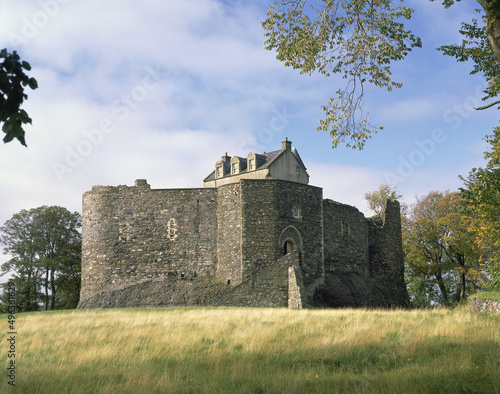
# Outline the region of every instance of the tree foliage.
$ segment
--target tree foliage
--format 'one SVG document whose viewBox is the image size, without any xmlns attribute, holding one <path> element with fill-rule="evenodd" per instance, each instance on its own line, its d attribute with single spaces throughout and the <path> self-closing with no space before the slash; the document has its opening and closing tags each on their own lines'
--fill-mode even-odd
<svg viewBox="0 0 500 394">
<path fill-rule="evenodd" d="M 392 80 L 390 65 L 405 58 L 413 48 L 421 47 L 421 39 L 404 25 L 412 17 L 413 9 L 404 6 L 404 1 L 380 0 L 275 0 L 268 11 L 267 18 L 262 24 L 266 32 L 266 49 L 276 50 L 278 60 L 289 66 L 309 74 L 316 71 L 326 76 L 340 74 L 346 81 L 344 88 L 337 91 L 335 96 L 323 108 L 325 116 L 317 129 L 329 132 L 333 140 L 333 148 L 345 143 L 347 147 L 362 149 L 367 140 L 383 126 L 372 125 L 362 107 L 366 82 L 389 90 L 402 87 L 402 83 Z M 483 72 L 490 85 L 486 91 L 487 97 L 495 97 L 499 93 L 498 68 L 500 52 L 495 50 L 495 46 L 500 47 L 500 0 L 478 0 L 486 14 L 484 26 L 477 26 L 477 20 L 463 26 L 462 31 L 466 38 L 461 46 L 449 46 L 440 48 L 444 53 L 456 57 L 460 62 L 472 58 L 476 64 L 473 72 Z M 443 0 L 442 4 L 447 8 L 459 0 Z"/>
<path fill-rule="evenodd" d="M 440 192 L 432 192 L 417 200 L 416 204 L 410 208 L 403 232 L 403 236 L 407 271 L 411 296 L 421 300 L 425 298 L 420 292 L 425 291 L 429 293 L 427 298 L 431 303 L 437 300 L 446 306 L 453 302 L 462 302 L 470 292 L 482 287 L 486 278 L 479 260 L 479 252 L 475 241 L 477 236 L 471 230 L 471 224 L 474 220 L 466 211 L 465 201 L 458 193 Z M 438 293 L 433 289 L 437 288 Z"/>
<path fill-rule="evenodd" d="M 9 54 L 5 48 L 0 51 L 0 123 L 3 123 L 2 130 L 6 134 L 3 140 L 6 144 L 16 138 L 22 145 L 26 146 L 24 124 L 31 124 L 32 120 L 21 106 L 26 98 L 25 88 L 29 87 L 34 90 L 38 87 L 37 81 L 33 78 L 31 78 L 24 72 L 32 70 L 30 64 L 25 61 L 21 61 L 19 56 L 16 51 Z"/>
<path fill-rule="evenodd" d="M 323 109 L 326 116 L 325 120 L 321 120 L 319 129 L 330 132 L 335 148 L 340 142 L 354 148 L 362 148 L 367 138 L 381 128 L 371 125 L 363 111 L 364 86 L 366 82 L 391 90 L 402 86 L 400 82 L 392 81 L 390 68 L 392 62 L 401 60 L 415 47 L 421 47 L 420 39 L 407 30 L 401 20 L 409 20 L 413 11 L 409 8 L 402 6 L 393 6 L 391 0 L 381 0 L 369 1 L 365 0 L 309 1 L 305 0 L 287 1 L 276 0 L 268 12 L 268 16 L 263 26 L 266 31 L 266 48 L 277 50 L 277 59 L 283 61 L 285 65 L 298 69 L 303 73 L 311 73 L 316 70 L 327 76 L 338 73 L 346 80 L 346 87 L 337 91 L 337 97 L 332 99 Z"/>
<path fill-rule="evenodd" d="M 396 187 L 389 185 L 381 185 L 377 191 L 370 192 L 365 193 L 365 198 L 367 201 L 370 209 L 377 214 L 381 214 L 385 206 L 387 200 L 398 200 L 400 201 L 403 197 L 399 192 Z M 403 205 L 401 205 L 404 211 Z"/>
<path fill-rule="evenodd" d="M 470 230 L 477 234 L 477 238 L 476 242 L 481 251 L 481 261 L 485 266 L 491 278 L 491 283 L 492 287 L 500 288 L 500 172 L 500 125 L 494 129 L 494 133 L 486 138 L 487 141 L 490 145 L 490 149 L 486 152 L 485 157 L 487 161 L 485 168 L 473 169 L 464 181 L 464 186 L 460 192 L 462 197 L 466 200 L 470 214 L 477 219 L 470 225 Z"/>
<path fill-rule="evenodd" d="M 474 64 L 471 74 L 482 74 L 485 78 L 488 85 L 484 91 L 485 95 L 482 100 L 498 97 L 500 91 L 500 63 L 499 59 L 494 53 L 486 32 L 488 27 L 485 24 L 479 25 L 477 20 L 473 19 L 471 23 L 462 23 L 462 27 L 459 31 L 464 37 L 461 44 L 448 45 L 437 48 L 446 55 L 455 57 L 459 62 L 463 62 L 471 60 Z M 475 109 L 486 109 L 500 103 L 500 101 L 495 101 L 486 105 Z M 479 9 L 475 11 L 481 12 Z"/>
<path fill-rule="evenodd" d="M 79 213 L 75 212 L 71 213 L 67 209 L 56 206 L 43 206 L 29 210 L 23 210 L 13 215 L 0 229 L 0 244 L 4 246 L 5 253 L 12 255 L 11 259 L 2 265 L 2 273 L 13 273 L 11 281 L 15 282 L 20 296 L 18 303 L 19 310 L 38 310 L 40 301 L 44 304 L 44 309 L 55 309 L 60 306 L 58 296 L 60 289 L 65 289 L 65 298 L 72 298 L 71 306 L 75 308 L 78 301 L 81 265 L 81 236 L 78 230 L 81 226 L 81 219 Z M 68 307 L 69 303 L 65 300 L 64 306 Z"/>
</svg>

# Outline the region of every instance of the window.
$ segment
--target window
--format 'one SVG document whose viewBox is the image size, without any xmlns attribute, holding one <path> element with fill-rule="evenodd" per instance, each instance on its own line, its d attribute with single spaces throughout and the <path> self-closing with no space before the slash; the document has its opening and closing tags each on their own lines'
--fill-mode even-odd
<svg viewBox="0 0 500 394">
<path fill-rule="evenodd" d="M 219 178 L 223 177 L 222 167 L 217 167 L 216 172 L 216 177 Z"/>
<path fill-rule="evenodd" d="M 233 163 L 232 168 L 232 172 L 233 174 L 237 174 L 238 172 L 238 163 Z"/>
<path fill-rule="evenodd" d="M 171 218 L 167 223 L 167 238 L 173 241 L 174 240 L 176 239 L 178 235 L 178 231 L 176 221 L 174 218 Z"/>
<path fill-rule="evenodd" d="M 296 168 L 296 174 L 299 175 L 300 173 L 300 168 L 298 165 Z"/>
<path fill-rule="evenodd" d="M 301 219 L 301 209 L 299 208 L 294 208 L 293 211 L 293 217 L 296 219 Z"/>
<path fill-rule="evenodd" d="M 255 170 L 255 159 L 250 159 L 249 162 L 249 170 L 251 171 Z"/>
</svg>

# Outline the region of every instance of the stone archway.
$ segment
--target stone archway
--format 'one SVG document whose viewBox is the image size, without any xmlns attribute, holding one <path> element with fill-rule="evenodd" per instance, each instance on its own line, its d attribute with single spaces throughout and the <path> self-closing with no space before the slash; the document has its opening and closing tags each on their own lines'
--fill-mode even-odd
<svg viewBox="0 0 500 394">
<path fill-rule="evenodd" d="M 300 234 L 297 229 L 293 226 L 287 226 L 282 232 L 279 239 L 279 246 L 281 251 L 285 255 L 294 251 L 298 251 L 302 255 L 303 249 L 302 238 Z"/>
</svg>

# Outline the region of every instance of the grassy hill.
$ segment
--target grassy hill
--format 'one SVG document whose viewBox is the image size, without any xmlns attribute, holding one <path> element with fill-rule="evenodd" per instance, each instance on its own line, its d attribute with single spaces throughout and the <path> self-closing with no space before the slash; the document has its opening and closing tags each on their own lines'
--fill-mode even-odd
<svg viewBox="0 0 500 394">
<path fill-rule="evenodd" d="M 222 308 L 170 308 L 166 309 L 122 309 L 27 313 L 16 315 L 16 353 L 15 388 L 10 387 L 5 372 L 0 375 L 0 392 L 39 393 L 138 393 L 215 393 L 338 393 L 436 393 L 494 393 L 500 391 L 500 316 L 476 313 L 466 309 L 421 311 L 337 310 L 310 310 Z M 0 340 L 7 352 L 8 334 L 7 316 L 1 314 L 4 327 L 0 334 Z M 4 356 L 4 368 L 8 365 L 8 358 Z"/>
</svg>

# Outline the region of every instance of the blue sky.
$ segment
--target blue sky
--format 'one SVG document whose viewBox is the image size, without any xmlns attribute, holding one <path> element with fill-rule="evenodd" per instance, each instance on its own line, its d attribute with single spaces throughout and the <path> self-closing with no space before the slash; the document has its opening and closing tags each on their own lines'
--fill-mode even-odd
<svg viewBox="0 0 500 394">
<path fill-rule="evenodd" d="M 323 187 L 325 197 L 353 205 L 368 214 L 363 194 L 389 182 L 398 187 L 407 203 L 433 190 L 454 190 L 461 185 L 458 175 L 467 175 L 471 168 L 483 165 L 484 138 L 498 122 L 497 110 L 477 112 L 471 107 L 478 104 L 484 82 L 479 76 L 469 76 L 470 64 L 460 64 L 436 51 L 437 46 L 460 42 L 458 31 L 461 21 L 470 21 L 476 2 L 464 1 L 446 11 L 438 2 L 420 0 L 406 2 L 416 10 L 410 26 L 422 39 L 424 48 L 414 50 L 407 59 L 393 67 L 393 77 L 404 84 L 403 89 L 389 93 L 376 87 L 367 89 L 365 104 L 373 122 L 384 125 L 384 131 L 370 140 L 363 151 L 342 148 L 332 149 L 328 134 L 316 130 L 323 106 L 343 84 L 341 79 L 301 75 L 276 60 L 273 53 L 264 49 L 262 22 L 270 1 L 193 0 L 145 1 L 3 0 L 0 5 L 0 47 L 18 51 L 33 66 L 32 75 L 39 81 L 39 89 L 30 93 L 25 108 L 33 119 L 33 126 L 27 128 L 28 149 L 15 142 L 0 146 L 0 223 L 19 211 L 43 205 L 58 205 L 81 212 L 81 195 L 95 185 L 133 185 L 135 178 L 147 179 L 153 188 L 202 187 L 202 179 L 211 172 L 216 161 L 223 154 L 246 156 L 251 151 L 261 152 L 280 149 L 280 143 L 286 136 L 299 151 L 311 177 L 311 184 Z"/>
</svg>

